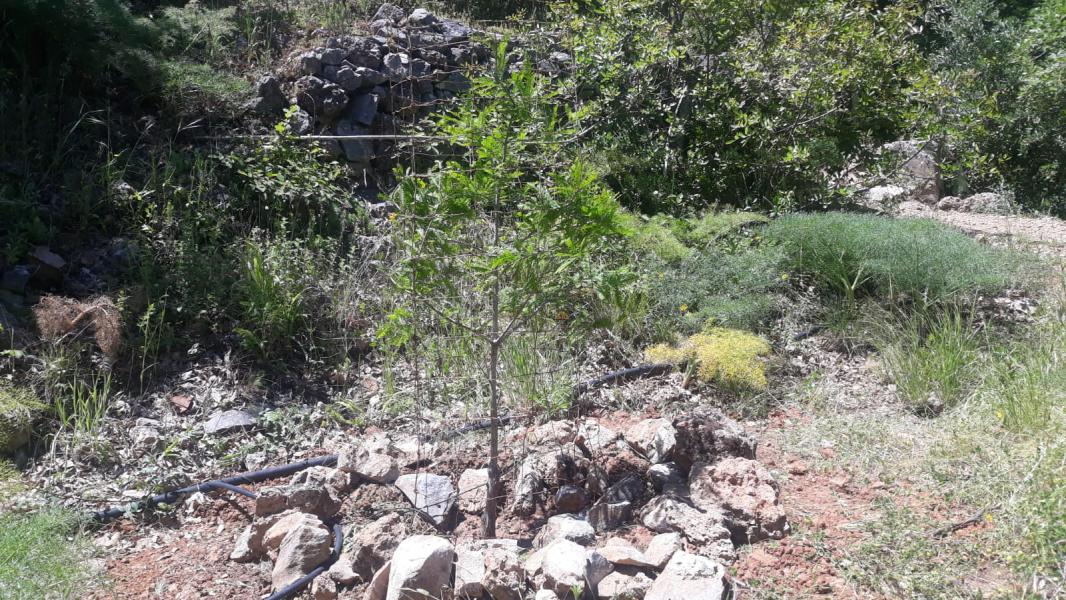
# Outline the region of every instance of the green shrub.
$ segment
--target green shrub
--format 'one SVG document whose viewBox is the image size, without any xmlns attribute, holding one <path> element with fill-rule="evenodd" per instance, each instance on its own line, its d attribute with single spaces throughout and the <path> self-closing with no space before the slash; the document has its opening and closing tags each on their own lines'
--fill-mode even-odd
<svg viewBox="0 0 1066 600">
<path fill-rule="evenodd" d="M 727 212 L 707 211 L 701 218 L 688 220 L 686 230 L 681 236 L 683 241 L 687 244 L 694 247 L 704 247 L 726 236 L 733 235 L 755 226 L 769 222 L 769 218 L 763 214 L 751 212 Z"/>
<path fill-rule="evenodd" d="M 81 519 L 73 513 L 57 508 L 51 508 L 29 515 L 18 513 L 0 513 L 0 596 L 13 600 L 26 600 L 42 598 L 67 599 L 82 597 L 88 590 L 91 578 L 87 570 L 88 543 L 79 532 Z"/>
<path fill-rule="evenodd" d="M 746 243 L 735 249 L 709 246 L 685 259 L 671 263 L 650 262 L 645 268 L 645 284 L 651 303 L 651 318 L 662 323 L 664 329 L 690 334 L 700 331 L 709 323 L 724 327 L 753 330 L 761 330 L 778 308 L 777 297 L 784 289 L 787 276 L 784 272 L 783 256 L 776 247 Z"/>
<path fill-rule="evenodd" d="M 967 236 L 934 221 L 925 219 L 903 219 L 842 213 L 792 215 L 775 220 L 765 230 L 766 238 L 780 245 L 786 253 L 791 267 L 810 276 L 821 287 L 851 302 L 864 295 L 887 299 L 905 298 L 925 305 L 942 303 L 982 293 L 993 293 L 1024 282 L 1023 260 L 1012 253 L 984 246 Z"/>
<path fill-rule="evenodd" d="M 649 218 L 644 218 L 628 213 L 622 213 L 625 226 L 630 232 L 629 242 L 635 251 L 643 255 L 650 255 L 668 263 L 678 261 L 688 257 L 692 254 L 692 250 L 680 241 L 670 227 L 672 219 L 664 215 L 659 215 Z"/>
<path fill-rule="evenodd" d="M 236 289 L 239 307 L 239 325 L 236 329 L 245 347 L 264 359 L 285 358 L 298 348 L 310 351 L 311 305 L 317 272 L 316 257 L 304 244 L 294 241 L 271 240 L 259 234 L 244 242 L 241 276 Z"/>
<path fill-rule="evenodd" d="M 917 12 L 914 2 L 891 3 L 879 9 L 866 2 L 757 2 L 684 0 L 668 3 L 652 0 L 604 0 L 592 8 L 582 1 L 556 4 L 562 25 L 575 42 L 575 82 L 599 134 L 590 139 L 624 205 L 647 212 L 699 210 L 717 203 L 778 208 L 834 204 L 840 200 L 834 191 L 834 177 L 867 147 L 901 134 L 914 104 L 907 90 L 910 79 L 923 68 L 917 48 L 910 38 Z"/>
</svg>

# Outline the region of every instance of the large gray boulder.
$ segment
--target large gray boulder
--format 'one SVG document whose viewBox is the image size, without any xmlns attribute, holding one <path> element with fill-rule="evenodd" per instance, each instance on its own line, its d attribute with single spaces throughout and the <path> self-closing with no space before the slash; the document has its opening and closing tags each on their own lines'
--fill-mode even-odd
<svg viewBox="0 0 1066 600">
<path fill-rule="evenodd" d="M 563 539 L 583 545 L 588 545 L 594 542 L 596 533 L 592 525 L 586 520 L 570 514 L 563 514 L 550 517 L 547 522 L 538 533 L 534 539 L 533 544 L 534 548 L 543 548 L 558 540 Z"/>
<path fill-rule="evenodd" d="M 515 564 L 521 571 L 521 564 L 517 558 L 519 549 L 517 540 L 501 539 L 466 541 L 456 546 L 456 561 L 454 591 L 459 598 L 469 597 L 476 598 L 487 592 L 492 593 L 485 586 L 486 577 L 493 574 L 486 564 L 487 558 L 491 553 L 495 568 L 510 568 Z M 493 586 L 498 588 L 501 581 L 508 579 L 507 573 L 500 573 L 504 577 L 492 579 Z M 513 556 L 514 562 L 497 555 L 501 553 Z"/>
<path fill-rule="evenodd" d="M 727 588 L 725 568 L 720 564 L 705 557 L 681 552 L 677 552 L 644 595 L 644 600 L 722 600 L 725 595 Z"/>
<path fill-rule="evenodd" d="M 324 562 L 330 555 L 332 542 L 330 532 L 323 527 L 304 522 L 298 525 L 288 532 L 279 547 L 278 556 L 271 573 L 271 581 L 274 591 L 282 589 L 313 570 Z"/>
<path fill-rule="evenodd" d="M 730 521 L 738 536 L 749 543 L 768 538 L 779 539 L 790 530 L 784 510 L 779 503 L 777 484 L 770 473 L 758 462 L 747 458 L 729 457 L 712 464 L 700 463 L 693 465 L 689 478 L 689 494 L 696 507 L 708 511 L 725 510 L 731 517 Z"/>
<path fill-rule="evenodd" d="M 935 145 L 919 140 L 901 140 L 881 146 L 881 154 L 890 160 L 890 172 L 889 183 L 904 188 L 910 198 L 927 205 L 934 206 L 940 198 L 941 186 L 939 170 L 935 157 Z"/>
<path fill-rule="evenodd" d="M 386 596 L 386 600 L 436 600 L 442 597 L 443 592 L 451 583 L 452 566 L 456 554 L 450 541 L 437 536 L 417 535 L 406 539 L 398 546 L 392 558 Z"/>
<path fill-rule="evenodd" d="M 456 499 L 456 493 L 450 478 L 439 475 L 424 473 L 402 475 L 394 483 L 404 494 L 415 508 L 427 515 L 435 524 L 442 525 L 449 518 L 455 505 Z"/>
<path fill-rule="evenodd" d="M 348 102 L 348 97 L 344 90 L 338 85 L 316 76 L 308 75 L 298 79 L 295 84 L 296 96 L 298 106 L 314 117 L 326 120 L 332 120 L 342 113 Z"/>
<path fill-rule="evenodd" d="M 728 563 L 735 559 L 735 551 L 727 525 L 728 519 L 724 513 L 715 511 L 702 511 L 675 497 L 664 495 L 652 499 L 644 508 L 642 516 L 642 523 L 651 530 L 660 533 L 678 532 L 699 554 Z"/>
</svg>

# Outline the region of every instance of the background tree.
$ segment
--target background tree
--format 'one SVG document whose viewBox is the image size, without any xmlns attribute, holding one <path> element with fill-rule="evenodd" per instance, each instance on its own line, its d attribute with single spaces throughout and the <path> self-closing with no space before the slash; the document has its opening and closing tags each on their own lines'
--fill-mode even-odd
<svg viewBox="0 0 1066 600">
<path fill-rule="evenodd" d="M 400 209 L 396 234 L 401 257 L 394 281 L 408 301 L 394 312 L 385 333 L 395 342 L 417 342 L 419 335 L 448 328 L 468 338 L 483 355 L 491 426 L 488 458 L 489 486 L 482 533 L 494 537 L 500 474 L 498 461 L 501 402 L 501 353 L 515 335 L 534 327 L 556 327 L 561 319 L 571 327 L 587 323 L 574 301 L 593 292 L 596 282 L 617 279 L 603 276 L 608 269 L 601 258 L 623 232 L 617 201 L 583 160 L 562 161 L 563 147 L 573 134 L 574 114 L 563 112 L 548 84 L 528 68 L 508 68 L 504 44 L 499 47 L 494 72 L 475 81 L 472 91 L 453 113 L 439 120 L 438 130 L 461 149 L 459 157 L 439 161 L 426 177 L 404 177 L 394 196 Z"/>
</svg>

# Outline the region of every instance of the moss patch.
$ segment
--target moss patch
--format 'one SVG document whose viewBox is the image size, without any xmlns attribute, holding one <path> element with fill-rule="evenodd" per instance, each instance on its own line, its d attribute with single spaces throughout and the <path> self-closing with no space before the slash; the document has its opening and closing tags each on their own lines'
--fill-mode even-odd
<svg viewBox="0 0 1066 600">
<path fill-rule="evenodd" d="M 32 425 L 35 418 L 44 408 L 32 392 L 25 388 L 14 386 L 8 383 L 0 383 L 0 455 L 13 453 L 16 449 L 29 442 L 32 431 Z"/>
</svg>

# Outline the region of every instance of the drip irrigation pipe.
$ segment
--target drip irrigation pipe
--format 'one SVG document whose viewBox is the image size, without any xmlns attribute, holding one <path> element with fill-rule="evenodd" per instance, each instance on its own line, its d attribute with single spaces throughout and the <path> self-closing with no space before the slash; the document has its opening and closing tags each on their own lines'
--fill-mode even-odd
<svg viewBox="0 0 1066 600">
<path fill-rule="evenodd" d="M 250 484 L 283 477 L 316 466 L 330 466 L 336 463 L 338 455 L 327 455 L 297 462 L 239 474 L 227 478 L 209 481 L 162 493 L 140 501 L 96 512 L 92 516 L 94 521 L 102 523 L 118 518 L 129 512 L 150 508 L 160 504 L 174 504 L 185 495 L 201 492 L 208 492 L 220 489 L 231 491 L 255 499 L 256 494 L 238 486 L 238 484 Z M 572 394 L 575 398 L 591 390 L 616 382 L 628 381 L 647 376 L 657 376 L 671 372 L 676 366 L 666 363 L 659 363 L 618 370 L 581 383 L 575 386 Z M 448 439 L 468 432 L 491 427 L 491 420 L 483 420 L 457 429 L 453 431 L 439 434 L 439 438 Z M 509 421 L 512 417 L 501 417 L 501 421 Z"/>
<path fill-rule="evenodd" d="M 675 365 L 668 363 L 656 363 L 653 364 L 624 369 L 612 372 L 597 378 L 586 381 L 576 386 L 573 393 L 574 398 L 587 392 L 611 383 L 629 381 L 647 376 L 657 376 L 669 373 L 675 369 Z"/>
<path fill-rule="evenodd" d="M 265 600 L 283 600 L 294 596 L 310 583 L 318 576 L 325 572 L 338 560 L 342 550 L 344 537 L 342 525 L 338 523 L 333 525 L 333 535 L 334 543 L 330 555 L 326 560 L 313 570 L 299 579 L 271 595 Z"/>
<path fill-rule="evenodd" d="M 218 480 L 209 481 L 159 494 L 140 501 L 94 513 L 92 517 L 97 522 L 106 522 L 122 516 L 128 512 L 150 508 L 160 504 L 174 504 L 183 496 L 199 492 L 207 492 L 219 489 L 229 490 L 250 497 L 255 497 L 254 493 L 237 486 L 237 484 L 249 484 L 283 477 L 316 466 L 328 466 L 336 463 L 337 455 L 328 455 L 297 462 L 244 473 Z"/>
</svg>

